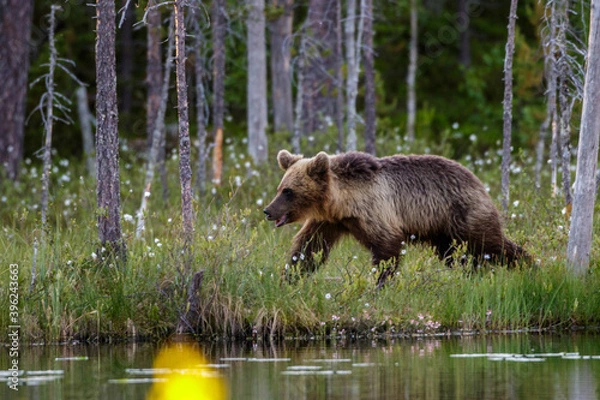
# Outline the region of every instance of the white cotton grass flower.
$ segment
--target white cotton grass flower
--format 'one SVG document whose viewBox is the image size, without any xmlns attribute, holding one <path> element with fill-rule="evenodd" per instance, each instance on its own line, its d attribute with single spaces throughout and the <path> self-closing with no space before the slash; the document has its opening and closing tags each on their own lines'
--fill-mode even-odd
<svg viewBox="0 0 600 400">
<path fill-rule="evenodd" d="M 325 295 L 325 299 L 329 299 L 327 300 L 331 299 L 331 294 L 330 293 L 326 293 Z"/>
</svg>

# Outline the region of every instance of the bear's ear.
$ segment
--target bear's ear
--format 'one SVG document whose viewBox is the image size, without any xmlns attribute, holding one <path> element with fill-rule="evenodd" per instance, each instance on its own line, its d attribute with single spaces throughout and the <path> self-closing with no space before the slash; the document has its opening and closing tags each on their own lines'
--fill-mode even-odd
<svg viewBox="0 0 600 400">
<path fill-rule="evenodd" d="M 281 169 L 286 170 L 292 165 L 298 161 L 299 160 L 303 158 L 303 156 L 301 155 L 293 155 L 289 152 L 286 150 L 280 150 L 277 157 L 278 163 Z"/>
<path fill-rule="evenodd" d="M 316 180 L 321 179 L 327 176 L 329 169 L 329 157 L 327 153 L 323 152 L 319 152 L 309 163 L 307 169 L 307 174 L 312 178 Z"/>
</svg>

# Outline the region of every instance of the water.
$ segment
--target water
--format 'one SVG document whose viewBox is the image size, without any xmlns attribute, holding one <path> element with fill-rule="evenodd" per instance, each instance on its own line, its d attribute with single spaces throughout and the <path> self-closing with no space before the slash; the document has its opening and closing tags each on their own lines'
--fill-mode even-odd
<svg viewBox="0 0 600 400">
<path fill-rule="evenodd" d="M 508 336 L 464 337 L 378 341 L 286 342 L 273 346 L 251 344 L 209 344 L 202 347 L 211 369 L 225 378 L 232 399 L 550 399 L 600 399 L 600 336 L 580 335 L 541 336 L 535 335 L 510 335 Z M 34 346 L 22 347 L 19 362 L 22 373 L 18 392 L 12 391 L 7 383 L 0 386 L 0 399 L 144 399 L 151 386 L 153 360 L 160 346 L 152 344 L 118 344 L 114 345 Z M 7 350 L 0 353 L 0 367 L 4 370 L 12 363 Z"/>
</svg>

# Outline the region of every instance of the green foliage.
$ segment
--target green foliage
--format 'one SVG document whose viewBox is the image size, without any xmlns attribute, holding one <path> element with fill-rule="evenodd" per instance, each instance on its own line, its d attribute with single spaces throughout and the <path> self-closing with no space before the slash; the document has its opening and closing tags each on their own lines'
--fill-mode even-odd
<svg viewBox="0 0 600 400">
<path fill-rule="evenodd" d="M 428 141 L 440 140 L 449 126 L 457 122 L 465 135 L 455 154 L 462 156 L 471 134 L 478 135 L 478 149 L 487 149 L 501 139 L 504 49 L 509 2 L 469 2 L 471 63 L 467 69 L 458 63 L 460 33 L 464 28 L 453 1 L 419 8 L 419 63 L 417 81 L 417 136 Z M 409 1 L 396 2 L 376 2 L 374 12 L 376 87 L 378 124 L 386 130 L 397 129 L 403 133 L 406 119 L 406 76 L 408 60 L 409 22 Z M 540 22 L 544 11 L 538 0 L 520 1 L 514 72 L 514 145 L 531 146 L 537 138 L 539 125 L 545 116 L 542 55 L 539 43 Z M 125 138 L 142 140 L 146 137 L 145 92 L 145 68 L 146 30 L 139 24 L 132 34 L 132 48 L 125 48 L 124 29 L 117 30 L 117 49 L 118 93 L 122 101 L 126 89 L 131 89 L 132 103 L 129 111 L 120 110 L 120 135 Z M 60 55 L 75 62 L 74 74 L 89 87 L 90 105 L 93 111 L 95 95 L 94 49 L 95 45 L 95 10 L 83 1 L 77 0 L 61 4 L 63 11 L 58 13 L 57 46 Z M 245 4 L 229 0 L 227 4 L 229 31 L 226 42 L 225 102 L 227 135 L 242 138 L 246 131 L 246 91 Z M 46 17 L 52 1 L 44 0 L 36 2 L 31 45 L 32 49 L 30 81 L 41 75 L 48 60 L 47 27 Z M 72 159 L 82 157 L 79 125 L 75 107 L 72 108 L 73 125 L 57 124 L 54 145 L 60 156 Z M 26 128 L 26 154 L 32 158 L 43 142 L 40 115 L 33 114 Z M 211 27 L 206 18 L 209 8 L 207 4 L 204 10 L 196 10 L 206 41 L 206 66 L 210 72 L 211 47 Z M 575 8 L 571 21 L 579 39 L 585 40 L 585 9 Z M 74 101 L 75 84 L 67 77 L 57 74 L 57 90 Z M 294 32 L 298 31 L 306 16 L 308 4 L 300 1 L 294 8 Z M 27 108 L 30 112 L 36 107 L 43 92 L 43 85 L 36 85 L 27 94 Z M 134 61 L 132 76 L 126 80 L 122 73 L 121 65 L 126 54 L 132 54 Z M 176 121 L 175 94 L 172 90 L 167 107 L 167 123 Z M 280 16 L 281 8 L 268 4 L 264 12 L 268 20 Z M 146 5 L 143 1 L 136 9 L 136 23 L 142 19 Z M 212 103 L 210 73 L 206 77 L 207 102 Z M 296 55 L 300 40 L 290 38 L 292 57 Z M 358 104 L 361 113 L 363 92 L 360 84 Z M 194 133 L 194 107 L 190 107 L 192 127 Z M 171 7 L 165 5 L 161 9 L 165 18 Z M 576 121 L 580 111 L 576 107 L 573 117 Z M 192 92 L 189 100 L 195 100 Z"/>
<path fill-rule="evenodd" d="M 591 273 L 583 280 L 572 277 L 564 266 L 568 227 L 561 198 L 549 196 L 549 173 L 543 176 L 543 188 L 533 191 L 532 158 L 525 150 L 515 156 L 511 176 L 512 201 L 506 221 L 508 235 L 532 253 L 537 266 L 524 266 L 511 270 L 493 264 L 477 268 L 459 263 L 448 269 L 427 246 L 406 244 L 400 269 L 382 291 L 374 289 L 379 271 L 370 264 L 370 254 L 348 238 L 332 251 L 328 263 L 312 276 L 302 278 L 293 285 L 281 280 L 295 226 L 276 229 L 264 217 L 261 210 L 272 198 L 281 175 L 274 158 L 277 150 L 287 145 L 273 146 L 269 164 L 254 167 L 243 150 L 245 142 L 228 139 L 225 148 L 224 186 L 210 188 L 209 194 L 195 197 L 196 220 L 191 269 L 186 269 L 182 252 L 179 190 L 176 179 L 170 179 L 168 201 L 162 201 L 157 181 L 152 191 L 143 240 L 135 240 L 135 215 L 141 196 L 143 177 L 142 162 L 130 151 L 121 152 L 123 232 L 127 247 L 127 260 L 116 260 L 97 244 L 95 182 L 83 176 L 84 166 L 57 159 L 51 187 L 50 226 L 45 247 L 40 242 L 38 202 L 39 167 L 28 164 L 18 185 L 6 184 L 1 191 L 0 279 L 7 282 L 10 263 L 19 264 L 20 318 L 24 340 L 53 342 L 68 339 L 103 340 L 131 336 L 155 338 L 172 334 L 185 307 L 186 292 L 193 272 L 205 270 L 200 296 L 199 333 L 208 338 L 241 338 L 253 336 L 311 337 L 325 335 L 345 335 L 440 334 L 450 332 L 563 329 L 600 324 L 599 226 L 597 222 Z M 498 200 L 500 158 L 495 150 L 478 154 L 476 141 L 464 150 L 470 155 L 458 160 L 475 172 Z M 452 155 L 452 129 L 448 129 L 447 139 L 435 144 L 418 141 L 411 148 L 393 131 L 377 136 L 380 152 L 427 152 Z M 335 142 L 335 131 L 305 144 L 309 155 Z M 37 281 L 30 291 L 35 239 L 39 242 L 36 258 Z M 169 176 L 177 176 L 178 158 L 172 155 L 167 164 Z M 0 306 L 8 309 L 7 285 L 0 288 Z M 272 138 L 272 143 L 288 143 L 283 135 Z M 8 313 L 1 313 L 0 324 L 8 326 Z"/>
</svg>

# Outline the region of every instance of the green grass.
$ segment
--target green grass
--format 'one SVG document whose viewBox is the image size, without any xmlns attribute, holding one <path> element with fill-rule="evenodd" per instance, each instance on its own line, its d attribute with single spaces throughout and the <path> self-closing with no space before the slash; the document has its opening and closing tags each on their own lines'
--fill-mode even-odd
<svg viewBox="0 0 600 400">
<path fill-rule="evenodd" d="M 66 340 L 109 340 L 129 337 L 160 338 L 173 333 L 185 304 L 186 292 L 192 273 L 204 270 L 197 331 L 206 338 L 284 337 L 342 335 L 435 334 L 513 330 L 555 330 L 600 326 L 600 224 L 596 220 L 591 273 L 583 279 L 574 278 L 564 267 L 568 229 L 561 197 L 551 197 L 547 175 L 541 190 L 533 189 L 533 163 L 526 151 L 515 156 L 515 170 L 511 176 L 511 205 L 506 220 L 507 235 L 525 247 L 539 263 L 536 268 L 524 267 L 511 270 L 491 264 L 475 271 L 468 267 L 446 268 L 427 246 L 408 245 L 399 271 L 383 290 L 374 290 L 378 271 L 373 271 L 369 254 L 353 240 L 345 240 L 333 251 L 327 264 L 316 273 L 290 286 L 281 279 L 291 241 L 298 225 L 277 229 L 263 217 L 262 208 L 270 201 L 281 176 L 274 159 L 278 147 L 271 143 L 272 157 L 267 165 L 255 168 L 243 153 L 243 143 L 229 142 L 225 154 L 225 184 L 195 199 L 196 221 L 191 268 L 183 267 L 177 162 L 174 156 L 168 162 L 170 181 L 168 202 L 161 199 L 158 181 L 151 196 L 143 240 L 135 240 L 135 223 L 122 219 L 123 232 L 127 248 L 127 261 L 117 262 L 98 246 L 95 222 L 95 181 L 85 177 L 82 163 L 57 160 L 51 188 L 50 223 L 45 246 L 39 243 L 36 259 L 37 280 L 31 287 L 34 241 L 41 241 L 39 209 L 40 165 L 26 164 L 19 184 L 4 184 L 0 191 L 0 282 L 9 282 L 9 264 L 19 264 L 19 318 L 23 341 L 43 342 Z M 142 191 L 143 163 L 126 150 L 121 156 L 122 214 L 135 215 Z M 488 187 L 494 199 L 499 200 L 500 157 L 492 151 L 484 155 L 472 155 L 459 160 L 473 170 Z M 0 285 L 0 326 L 10 326 L 8 285 Z M 428 147 L 422 142 L 407 151 L 396 138 L 385 138 L 385 149 L 422 153 Z M 431 148 L 431 153 L 448 154 L 448 148 Z M 326 147 L 314 143 L 308 155 Z"/>
</svg>

